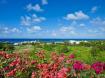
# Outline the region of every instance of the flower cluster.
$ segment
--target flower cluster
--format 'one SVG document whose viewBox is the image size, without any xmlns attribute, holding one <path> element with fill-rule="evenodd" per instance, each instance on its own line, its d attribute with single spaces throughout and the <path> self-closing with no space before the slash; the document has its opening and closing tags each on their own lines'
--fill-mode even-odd
<svg viewBox="0 0 105 78">
<path fill-rule="evenodd" d="M 66 56 L 66 55 L 62 53 L 63 54 L 57 54 L 56 52 L 52 52 L 50 57 L 49 60 L 44 61 L 46 58 L 47 60 L 46 53 L 45 51 L 40 51 L 34 54 L 35 57 L 38 57 L 36 58 L 31 58 L 31 56 L 28 52 L 21 54 L 23 53 L 19 54 L 18 53 L 16 54 L 9 54 L 3 51 L 0 51 L 1 62 L 0 65 L 2 65 L 2 68 L 0 68 L 0 72 L 3 72 L 3 75 L 6 77 L 22 78 L 24 75 L 24 78 L 28 77 L 29 78 L 72 78 L 76 77 L 81 78 L 79 77 L 85 76 L 82 74 L 84 73 L 86 77 L 87 76 L 91 76 L 88 78 L 92 78 L 93 76 L 97 78 L 97 75 L 101 74 L 105 74 L 105 63 L 103 62 L 96 62 L 90 65 L 91 64 L 87 64 L 81 61 L 75 59 L 75 54 L 71 54 L 68 56 Z M 95 72 L 96 74 L 93 73 Z M 5 65 L 4 63 L 5 61 Z"/>
<path fill-rule="evenodd" d="M 97 74 L 98 74 L 102 73 L 105 69 L 105 63 L 99 62 L 95 62 L 97 63 L 92 64 L 92 68 L 94 69 Z"/>
<path fill-rule="evenodd" d="M 77 71 L 83 70 L 83 66 L 84 67 L 82 63 L 79 61 L 77 61 L 73 64 L 73 68 Z"/>
<path fill-rule="evenodd" d="M 0 56 L 2 56 L 7 59 L 11 58 L 11 55 L 4 52 L 5 51 L 0 51 Z"/>
</svg>

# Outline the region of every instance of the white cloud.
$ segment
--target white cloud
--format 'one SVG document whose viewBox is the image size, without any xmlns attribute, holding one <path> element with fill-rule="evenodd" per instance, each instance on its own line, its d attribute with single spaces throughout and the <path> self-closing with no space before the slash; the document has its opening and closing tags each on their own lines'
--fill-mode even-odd
<svg viewBox="0 0 105 78">
<path fill-rule="evenodd" d="M 41 22 L 46 20 L 46 18 L 44 17 L 39 17 L 35 14 L 33 14 L 32 17 L 32 21 L 35 22 Z"/>
<path fill-rule="evenodd" d="M 13 28 L 12 27 L 11 32 L 15 32 L 20 33 L 21 31 L 17 28 Z"/>
<path fill-rule="evenodd" d="M 87 29 L 87 32 L 93 33 L 97 33 L 100 32 L 96 29 Z"/>
<path fill-rule="evenodd" d="M 4 27 L 2 30 L 3 31 L 1 32 L 6 34 L 10 32 L 10 31 L 8 27 Z"/>
<path fill-rule="evenodd" d="M 77 11 L 79 12 L 75 12 L 74 14 L 70 13 L 72 14 L 67 14 L 66 17 L 63 17 L 67 20 L 82 20 L 86 19 L 84 20 L 89 19 L 89 18 L 90 17 L 81 11 Z"/>
<path fill-rule="evenodd" d="M 68 34 L 66 33 L 71 34 L 76 34 L 75 29 L 75 28 L 71 26 L 65 27 L 64 26 L 59 29 L 61 33 L 65 33 Z"/>
<path fill-rule="evenodd" d="M 82 23 L 81 22 L 80 27 L 84 27 L 85 25 L 86 24 Z"/>
<path fill-rule="evenodd" d="M 42 4 L 44 5 L 48 4 L 48 1 L 46 0 L 42 0 Z"/>
<path fill-rule="evenodd" d="M 34 26 L 30 28 L 27 28 L 27 31 L 30 33 L 34 33 L 34 32 L 42 30 L 43 29 L 39 26 Z"/>
<path fill-rule="evenodd" d="M 57 36 L 57 33 L 54 31 L 53 30 L 51 35 L 53 36 Z"/>
<path fill-rule="evenodd" d="M 98 17 L 93 19 L 89 22 L 93 25 L 96 26 L 101 26 L 105 27 L 105 19 L 102 19 Z"/>
<path fill-rule="evenodd" d="M 94 13 L 97 11 L 98 7 L 97 6 L 93 6 L 95 7 L 92 7 L 91 12 Z"/>
<path fill-rule="evenodd" d="M 22 31 L 20 29 L 16 28 L 3 27 L 1 28 L 0 29 L 0 33 L 6 34 L 11 33 L 20 33 Z"/>
<path fill-rule="evenodd" d="M 31 10 L 39 12 L 43 11 L 43 10 L 40 6 L 39 4 L 34 5 L 30 4 L 29 3 L 26 7 L 28 11 L 32 11 Z"/>
<path fill-rule="evenodd" d="M 74 27 L 61 27 L 60 30 L 62 32 L 64 32 L 74 30 Z"/>
<path fill-rule="evenodd" d="M 44 17 L 39 17 L 35 14 L 34 14 L 30 16 L 22 16 L 21 19 L 21 25 L 26 26 L 30 26 L 34 24 L 39 23 L 46 20 L 46 18 Z"/>
<path fill-rule="evenodd" d="M 31 17 L 27 16 L 25 16 L 23 17 L 22 15 L 21 20 L 21 25 L 30 26 L 31 24 Z"/>
</svg>

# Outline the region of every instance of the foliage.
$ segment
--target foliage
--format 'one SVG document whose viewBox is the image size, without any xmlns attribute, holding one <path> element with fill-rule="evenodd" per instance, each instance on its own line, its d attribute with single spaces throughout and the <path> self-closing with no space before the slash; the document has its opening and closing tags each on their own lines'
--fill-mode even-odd
<svg viewBox="0 0 105 78">
<path fill-rule="evenodd" d="M 12 43 L 4 42 L 0 42 L 0 49 L 4 51 L 13 51 L 14 49 L 14 45 Z"/>
<path fill-rule="evenodd" d="M 21 53 L 15 53 L 9 54 L 3 51 L 0 51 L 0 55 L 1 59 L 0 58 L 1 63 L 0 61 L 1 66 L 0 71 L 0 76 L 5 76 L 7 78 L 13 78 L 11 77 L 16 78 L 99 78 L 97 77 L 101 78 L 104 78 L 105 76 L 105 62 L 95 62 L 91 64 L 87 64 L 79 60 L 76 60 L 75 57 L 76 57 L 75 54 L 71 54 L 68 56 L 67 56 L 64 54 L 58 54 L 60 55 L 56 54 L 58 53 L 52 52 L 50 56 L 50 61 L 48 60 L 45 61 L 46 57 L 46 51 L 42 50 L 41 51 L 34 53 L 33 51 L 33 56 L 36 56 L 34 57 L 32 59 L 29 51 Z"/>
<path fill-rule="evenodd" d="M 65 46 L 63 45 L 59 47 L 59 53 L 65 53 L 70 52 L 70 49 L 69 51 L 68 46 Z"/>
<path fill-rule="evenodd" d="M 51 44 L 43 43 L 30 43 L 22 45 L 14 46 L 13 46 L 15 50 L 14 51 L 13 53 L 8 53 L 9 50 L 12 50 L 10 49 L 5 49 L 5 51 L 0 51 L 0 77 L 6 76 L 4 77 L 7 78 L 105 78 L 105 46 L 105 42 L 103 41 L 90 41 L 85 43 L 83 42 L 79 44 L 75 44 L 75 46 L 67 42 L 61 43 L 49 43 Z M 2 48 L 5 43 L 1 44 L 3 45 L 0 45 Z M 7 44 L 6 45 L 7 47 Z"/>
</svg>

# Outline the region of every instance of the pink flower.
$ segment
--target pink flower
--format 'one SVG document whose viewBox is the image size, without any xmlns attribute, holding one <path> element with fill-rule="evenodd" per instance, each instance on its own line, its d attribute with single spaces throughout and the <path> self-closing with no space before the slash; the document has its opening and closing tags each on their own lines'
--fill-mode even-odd
<svg viewBox="0 0 105 78">
<path fill-rule="evenodd" d="M 73 65 L 73 68 L 78 71 L 82 70 L 83 69 L 83 65 L 80 61 L 76 61 Z"/>
<path fill-rule="evenodd" d="M 7 54 L 6 53 L 4 57 L 7 59 L 8 59 L 12 56 L 8 54 Z"/>
<path fill-rule="evenodd" d="M 59 69 L 59 72 L 57 74 L 57 78 L 66 78 L 67 77 L 67 73 L 71 70 L 68 68 L 63 67 L 60 71 Z"/>
<path fill-rule="evenodd" d="M 37 67 L 38 68 L 42 70 L 46 70 L 50 67 L 49 66 L 48 64 L 38 64 Z"/>
<path fill-rule="evenodd" d="M 31 62 L 32 65 L 38 62 L 34 60 L 32 61 Z"/>
<path fill-rule="evenodd" d="M 18 57 L 17 59 L 12 62 L 11 62 L 9 66 L 12 66 L 19 65 L 20 61 L 20 59 Z"/>
<path fill-rule="evenodd" d="M 72 61 L 70 60 L 66 60 L 66 64 L 70 64 Z"/>
<path fill-rule="evenodd" d="M 103 69 L 105 72 L 105 62 L 103 65 Z"/>
<path fill-rule="evenodd" d="M 36 72 L 32 72 L 31 78 L 36 78 Z"/>
<path fill-rule="evenodd" d="M 57 78 L 66 78 L 67 74 L 66 74 L 62 72 L 58 72 L 57 74 Z"/>
<path fill-rule="evenodd" d="M 103 72 L 103 63 L 99 62 L 95 62 L 97 63 L 92 64 L 92 68 L 95 70 L 96 74 L 99 74 Z"/>
<path fill-rule="evenodd" d="M 74 54 L 70 54 L 69 58 L 73 59 L 74 57 L 75 59 L 75 55 Z"/>
<path fill-rule="evenodd" d="M 65 57 L 61 57 L 61 55 L 58 59 L 59 64 L 60 63 L 64 61 Z"/>
<path fill-rule="evenodd" d="M 6 74 L 7 77 L 14 76 L 16 73 L 16 69 L 15 69 L 11 71 Z"/>
<path fill-rule="evenodd" d="M 10 67 L 8 66 L 4 68 L 5 71 L 10 70 Z"/>
<path fill-rule="evenodd" d="M 70 71 L 70 68 L 67 68 L 63 67 L 60 71 L 65 73 Z"/>
<path fill-rule="evenodd" d="M 5 56 L 6 53 L 4 51 L 0 51 L 0 56 Z"/>
</svg>

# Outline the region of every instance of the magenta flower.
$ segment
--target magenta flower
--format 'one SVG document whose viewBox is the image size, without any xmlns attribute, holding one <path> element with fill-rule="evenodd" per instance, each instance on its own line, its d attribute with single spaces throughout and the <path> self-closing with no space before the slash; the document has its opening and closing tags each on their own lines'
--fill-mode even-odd
<svg viewBox="0 0 105 78">
<path fill-rule="evenodd" d="M 74 54 L 70 54 L 69 58 L 73 59 L 74 57 L 75 59 L 75 55 Z"/>
<path fill-rule="evenodd" d="M 105 62 L 103 65 L 103 69 L 105 72 Z"/>
<path fill-rule="evenodd" d="M 95 62 L 97 63 L 92 64 L 92 68 L 95 70 L 96 74 L 99 74 L 103 72 L 103 68 L 104 64 L 100 62 Z"/>
<path fill-rule="evenodd" d="M 80 61 L 76 61 L 73 65 L 73 68 L 78 71 L 82 70 L 83 69 L 83 65 Z"/>
</svg>

